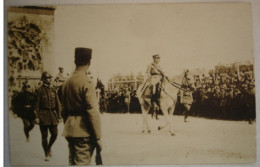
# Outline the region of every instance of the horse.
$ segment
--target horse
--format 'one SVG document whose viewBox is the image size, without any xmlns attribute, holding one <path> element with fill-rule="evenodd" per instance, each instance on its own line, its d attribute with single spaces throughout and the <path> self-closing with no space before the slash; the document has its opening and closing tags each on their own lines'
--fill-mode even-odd
<svg viewBox="0 0 260 167">
<path fill-rule="evenodd" d="M 193 85 L 191 82 L 192 78 L 189 72 L 185 71 L 184 77 L 182 80 L 181 84 L 175 82 L 171 82 L 168 78 L 167 76 L 163 76 L 163 78 L 161 82 L 161 89 L 160 96 L 158 100 L 159 106 L 163 114 L 163 118 L 165 119 L 165 124 L 162 126 L 158 126 L 158 130 L 164 129 L 164 128 L 168 127 L 168 131 L 170 135 L 174 136 L 175 135 L 172 129 L 172 127 L 171 123 L 172 117 L 175 107 L 177 100 L 177 95 L 179 91 L 187 91 L 183 85 L 189 85 L 189 86 Z M 151 106 L 151 91 L 149 88 L 150 86 L 147 80 L 146 82 L 140 85 L 137 90 L 137 96 L 139 100 L 141 106 L 142 112 L 143 123 L 142 127 L 142 131 L 143 133 L 147 130 L 148 133 L 151 133 L 151 129 L 148 122 L 148 113 Z"/>
<path fill-rule="evenodd" d="M 172 130 L 171 121 L 171 117 L 173 114 L 177 98 L 177 93 L 179 90 L 178 86 L 175 83 L 175 86 L 170 82 L 168 78 L 164 77 L 164 79 L 162 79 L 160 96 L 158 100 L 159 106 L 163 114 L 164 118 L 166 122 L 164 126 L 158 126 L 158 130 L 168 127 L 168 132 L 173 136 L 175 135 L 174 134 Z M 143 122 L 142 131 L 144 133 L 146 129 L 148 133 L 152 133 L 148 122 L 148 113 L 151 106 L 151 99 L 150 101 L 151 95 L 151 91 L 149 88 L 149 83 L 145 82 L 145 83 L 140 85 L 137 90 L 137 96 L 141 105 Z"/>
</svg>

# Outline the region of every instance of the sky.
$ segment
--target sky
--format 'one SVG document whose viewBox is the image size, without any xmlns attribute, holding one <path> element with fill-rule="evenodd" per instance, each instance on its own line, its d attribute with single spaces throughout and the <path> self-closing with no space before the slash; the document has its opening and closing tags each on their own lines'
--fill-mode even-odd
<svg viewBox="0 0 260 167">
<path fill-rule="evenodd" d="M 161 58 L 160 64 L 167 75 L 171 77 L 180 73 L 185 69 L 199 68 L 212 69 L 215 65 L 249 61 L 253 62 L 253 38 L 251 8 L 250 3 L 189 3 L 187 4 L 171 4 L 105 5 L 77 5 L 57 6 L 55 13 L 55 43 L 54 41 L 55 54 L 54 59 L 56 66 L 64 66 L 65 70 L 70 73 L 75 69 L 74 60 L 74 51 L 75 47 L 88 47 L 93 49 L 93 57 L 91 67 L 91 71 L 93 75 L 100 78 L 105 83 L 116 73 L 129 74 L 132 72 L 136 74 L 140 72 L 144 74 L 148 64 L 152 62 L 152 55 L 156 54 L 160 54 Z"/>
</svg>

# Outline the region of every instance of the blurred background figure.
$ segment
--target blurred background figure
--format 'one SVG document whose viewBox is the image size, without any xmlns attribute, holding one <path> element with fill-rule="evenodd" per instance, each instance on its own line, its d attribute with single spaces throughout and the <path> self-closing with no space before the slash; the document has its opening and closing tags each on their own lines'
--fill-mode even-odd
<svg viewBox="0 0 260 167">
<path fill-rule="evenodd" d="M 59 68 L 59 73 L 55 76 L 54 83 L 54 87 L 56 88 L 58 95 L 58 96 L 61 100 L 61 89 L 62 85 L 66 79 L 66 74 L 65 76 L 63 67 L 59 67 L 58 70 Z"/>
<path fill-rule="evenodd" d="M 34 108 L 35 100 L 35 95 L 30 90 L 30 84 L 29 86 L 27 79 L 23 84 L 23 86 L 21 92 L 15 92 L 12 98 L 12 109 L 15 118 L 20 117 L 23 121 L 24 128 L 24 132 L 26 137 L 26 140 L 28 143 L 30 138 L 29 133 L 33 128 L 35 124 L 34 122 L 35 116 Z"/>
</svg>

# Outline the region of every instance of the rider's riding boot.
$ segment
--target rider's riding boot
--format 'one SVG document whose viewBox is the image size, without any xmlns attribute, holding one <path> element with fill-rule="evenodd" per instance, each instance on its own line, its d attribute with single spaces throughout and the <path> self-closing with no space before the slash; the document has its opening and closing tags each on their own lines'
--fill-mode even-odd
<svg viewBox="0 0 260 167">
<path fill-rule="evenodd" d="M 151 87 L 151 95 L 152 93 L 151 98 L 151 104 L 152 114 L 152 118 L 154 116 L 155 112 L 155 97 L 156 99 L 155 94 L 155 87 L 153 84 Z"/>
</svg>

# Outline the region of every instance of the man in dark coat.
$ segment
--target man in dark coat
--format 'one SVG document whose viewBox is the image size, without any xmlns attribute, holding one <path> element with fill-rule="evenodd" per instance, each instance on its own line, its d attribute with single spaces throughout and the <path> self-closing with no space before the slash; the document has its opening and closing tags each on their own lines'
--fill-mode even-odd
<svg viewBox="0 0 260 167">
<path fill-rule="evenodd" d="M 255 88 L 253 83 L 249 83 L 251 84 L 248 84 L 248 86 L 246 90 L 246 96 L 245 100 L 247 109 L 246 109 L 248 121 L 249 124 L 253 124 L 255 117 Z"/>
<path fill-rule="evenodd" d="M 68 142 L 69 146 L 69 165 L 90 165 L 91 157 L 95 148 L 97 152 L 100 152 L 102 147 L 101 142 L 101 123 L 97 97 L 96 96 L 95 87 L 92 81 L 87 74 L 90 65 L 92 50 L 87 48 L 75 48 L 75 59 L 76 69 L 71 75 L 64 83 L 62 87 L 62 116 L 65 123 L 63 132 L 63 136 L 65 137 Z"/>
<path fill-rule="evenodd" d="M 15 119 L 16 117 L 20 117 L 23 121 L 24 128 L 24 132 L 26 137 L 26 141 L 29 142 L 29 133 L 33 128 L 35 124 L 34 121 L 35 117 L 34 108 L 35 98 L 33 93 L 29 91 L 30 85 L 26 82 L 25 82 L 22 88 L 22 92 L 18 93 L 13 97 L 12 102 L 12 108 L 14 115 Z"/>
<path fill-rule="evenodd" d="M 35 122 L 39 124 L 42 137 L 42 145 L 44 150 L 45 156 L 45 161 L 49 161 L 49 160 L 51 156 L 51 148 L 54 143 L 56 139 L 58 134 L 58 130 L 57 128 L 58 124 L 61 119 L 61 108 L 59 99 L 56 92 L 55 88 L 51 87 L 51 82 L 52 76 L 46 71 L 42 73 L 41 79 L 43 83 L 41 87 L 37 89 L 36 98 L 35 109 L 36 113 L 36 117 Z M 48 129 L 50 132 L 51 136 L 49 142 L 48 141 Z"/>
</svg>

